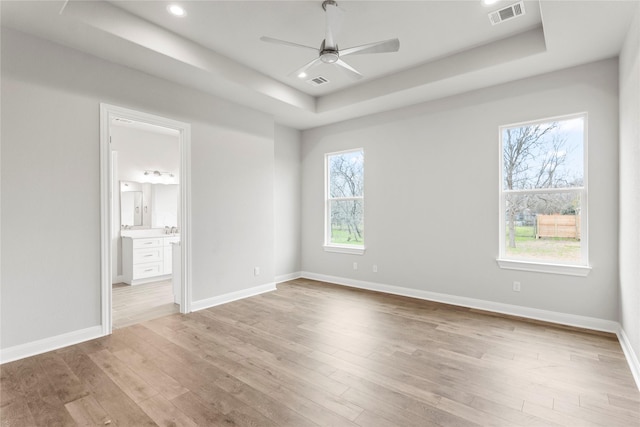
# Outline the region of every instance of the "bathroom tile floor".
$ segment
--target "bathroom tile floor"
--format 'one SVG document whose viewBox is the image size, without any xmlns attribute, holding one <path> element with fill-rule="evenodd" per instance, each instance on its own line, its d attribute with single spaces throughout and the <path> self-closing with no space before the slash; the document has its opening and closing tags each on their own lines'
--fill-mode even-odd
<svg viewBox="0 0 640 427">
<path fill-rule="evenodd" d="M 170 279 L 162 281 L 133 286 L 122 283 L 114 284 L 112 288 L 112 323 L 114 329 L 120 328 L 164 316 L 170 314 L 179 312 L 179 306 L 173 302 L 172 283 Z"/>
</svg>

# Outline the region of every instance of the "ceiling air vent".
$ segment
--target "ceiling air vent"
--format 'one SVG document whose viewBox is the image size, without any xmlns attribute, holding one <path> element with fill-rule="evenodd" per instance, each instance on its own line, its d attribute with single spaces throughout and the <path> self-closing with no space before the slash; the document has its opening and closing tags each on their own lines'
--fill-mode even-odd
<svg viewBox="0 0 640 427">
<path fill-rule="evenodd" d="M 329 83 L 329 80 L 324 77 L 320 76 L 316 77 L 312 79 L 306 81 L 314 86 L 317 86 Z"/>
<path fill-rule="evenodd" d="M 519 2 L 499 10 L 492 12 L 488 15 L 492 25 L 496 25 L 503 22 L 517 17 L 523 15 L 525 11 L 523 2 Z"/>
</svg>

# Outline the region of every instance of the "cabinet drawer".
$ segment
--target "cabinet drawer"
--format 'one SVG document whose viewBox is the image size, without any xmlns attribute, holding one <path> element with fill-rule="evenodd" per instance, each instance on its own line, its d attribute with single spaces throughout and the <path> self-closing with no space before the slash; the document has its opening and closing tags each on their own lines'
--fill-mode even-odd
<svg viewBox="0 0 640 427">
<path fill-rule="evenodd" d="M 142 249 L 137 249 L 133 251 L 133 264 L 136 265 L 136 264 L 154 262 L 163 260 L 163 248 L 162 247 L 158 248 Z"/>
<path fill-rule="evenodd" d="M 162 275 L 162 265 L 161 261 L 156 263 L 139 264 L 133 267 L 133 279 L 137 279 L 155 276 Z"/>
<path fill-rule="evenodd" d="M 163 245 L 163 239 L 161 238 L 146 238 L 142 239 L 133 239 L 133 247 L 134 249 L 141 248 L 146 248 L 159 247 Z"/>
</svg>

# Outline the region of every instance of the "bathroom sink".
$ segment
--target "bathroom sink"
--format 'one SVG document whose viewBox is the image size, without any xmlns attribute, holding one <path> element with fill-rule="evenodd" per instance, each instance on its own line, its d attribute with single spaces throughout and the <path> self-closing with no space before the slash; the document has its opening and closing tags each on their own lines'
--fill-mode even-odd
<svg viewBox="0 0 640 427">
<path fill-rule="evenodd" d="M 181 233 L 174 233 L 166 234 L 165 229 L 161 228 L 154 228 L 152 229 L 143 229 L 123 230 L 122 229 L 120 233 L 122 237 L 142 238 L 159 237 L 179 237 Z"/>
</svg>

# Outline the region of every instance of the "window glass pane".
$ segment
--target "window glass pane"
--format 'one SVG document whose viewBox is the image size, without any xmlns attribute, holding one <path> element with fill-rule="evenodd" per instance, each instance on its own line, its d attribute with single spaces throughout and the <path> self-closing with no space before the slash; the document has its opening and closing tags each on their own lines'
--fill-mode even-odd
<svg viewBox="0 0 640 427">
<path fill-rule="evenodd" d="M 364 238 L 363 219 L 363 204 L 360 198 L 355 200 L 335 200 L 330 202 L 330 208 L 331 216 L 330 220 L 331 230 L 331 243 L 335 244 L 352 245 L 362 246 Z"/>
<path fill-rule="evenodd" d="M 561 120 L 502 129 L 503 157 L 503 190 L 514 190 L 550 188 L 567 188 L 583 186 L 584 170 L 584 116 L 567 120 Z"/>
<path fill-rule="evenodd" d="M 341 153 L 328 156 L 330 198 L 359 197 L 363 195 L 363 151 L 355 151 L 353 152 Z"/>
<path fill-rule="evenodd" d="M 552 261 L 560 263 L 575 264 L 581 262 L 581 246 L 580 233 L 581 215 L 580 192 L 571 192 L 567 193 L 509 194 L 506 194 L 505 212 L 506 224 L 506 232 L 505 253 L 511 259 L 516 259 L 534 261 Z"/>
</svg>

